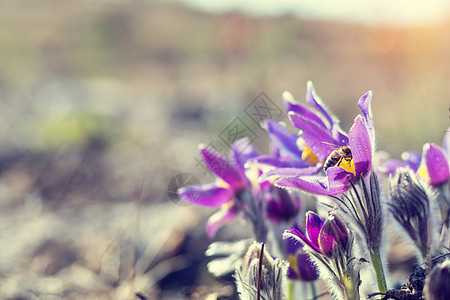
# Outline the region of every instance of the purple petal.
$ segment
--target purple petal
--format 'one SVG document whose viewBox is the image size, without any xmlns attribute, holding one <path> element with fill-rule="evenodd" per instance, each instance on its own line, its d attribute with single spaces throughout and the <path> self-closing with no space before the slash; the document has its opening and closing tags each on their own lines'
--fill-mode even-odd
<svg viewBox="0 0 450 300">
<path fill-rule="evenodd" d="M 221 178 L 232 187 L 234 191 L 238 191 L 244 186 L 246 182 L 245 178 L 240 171 L 236 168 L 224 157 L 218 153 L 214 150 L 203 145 L 199 145 L 200 154 L 201 154 L 208 168 L 216 175 Z"/>
<path fill-rule="evenodd" d="M 323 223 L 319 216 L 317 215 L 313 212 L 309 211 L 307 214 L 306 219 L 306 227 L 308 239 L 318 247 L 319 247 L 319 234 L 322 227 Z"/>
<path fill-rule="evenodd" d="M 348 135 L 339 128 L 339 126 L 333 126 L 333 128 L 331 132 L 333 138 L 335 142 L 336 140 L 336 144 L 341 145 L 348 145 L 349 143 Z"/>
<path fill-rule="evenodd" d="M 319 253 L 321 253 L 321 252 L 320 248 L 319 248 L 305 237 L 300 231 L 295 228 L 291 228 L 291 229 L 285 231 L 283 235 L 284 238 L 293 238 L 303 243 L 303 245 L 307 245 L 308 246 L 314 250 Z"/>
<path fill-rule="evenodd" d="M 300 168 L 311 167 L 306 162 L 302 160 L 298 161 L 284 161 L 272 156 L 265 155 L 261 155 L 252 160 L 252 163 L 262 164 L 276 167 L 281 168 L 291 168 L 289 167 L 296 168 Z"/>
<path fill-rule="evenodd" d="M 355 166 L 355 176 L 358 177 L 366 174 L 370 171 L 372 164 L 372 149 L 370 137 L 366 127 L 361 119 L 359 114 L 355 119 L 354 123 L 349 132 L 349 142 L 352 155 Z"/>
<path fill-rule="evenodd" d="M 365 124 L 367 128 L 373 149 L 372 151 L 374 152 L 375 142 L 375 131 L 374 127 L 373 122 L 371 107 L 371 103 L 373 94 L 372 91 L 369 91 L 360 98 L 358 102 L 358 105 L 363 115 L 365 122 Z"/>
<path fill-rule="evenodd" d="M 295 254 L 304 247 L 304 246 L 295 239 L 291 238 L 285 240 L 286 242 L 286 252 L 288 255 Z M 297 221 L 294 225 L 294 228 L 303 234 L 303 233 L 297 223 Z"/>
<path fill-rule="evenodd" d="M 300 208 L 300 203 L 299 199 L 292 195 L 286 190 L 275 187 L 273 187 L 273 198 L 271 195 L 268 199 L 266 208 L 267 216 L 275 223 L 288 222 L 294 219 L 297 215 Z"/>
<path fill-rule="evenodd" d="M 434 144 L 424 144 L 424 155 L 430 180 L 430 185 L 437 185 L 448 181 L 450 172 L 449 171 L 449 165 L 446 157 L 442 149 L 438 146 Z"/>
<path fill-rule="evenodd" d="M 409 167 L 414 171 L 418 171 L 417 170 L 420 166 L 422 158 L 422 154 L 419 153 L 415 151 L 406 151 L 401 154 L 401 156 L 402 160 L 406 162 Z"/>
<path fill-rule="evenodd" d="M 318 126 L 314 123 L 306 119 L 301 116 L 291 112 L 288 116 L 295 127 L 302 130 L 301 136 L 307 145 L 312 151 L 321 161 L 325 161 L 330 153 L 337 147 L 333 146 L 336 144 L 339 146 L 341 145 L 333 139 L 330 132 L 323 128 Z"/>
<path fill-rule="evenodd" d="M 348 189 L 350 185 L 349 181 L 353 176 L 353 174 L 344 170 L 343 168 L 339 167 L 331 167 L 327 169 L 327 177 L 310 176 L 298 177 L 288 177 L 279 179 L 275 182 L 275 186 L 289 189 L 300 190 L 314 194 L 325 195 L 336 195 L 340 194 L 344 192 Z"/>
<path fill-rule="evenodd" d="M 298 135 L 289 132 L 286 127 L 277 122 L 270 120 L 266 120 L 262 122 L 262 126 L 266 129 L 270 137 L 271 141 L 275 142 L 280 150 L 287 152 L 293 159 L 300 159 L 302 153 L 298 147 L 297 142 Z"/>
<path fill-rule="evenodd" d="M 261 177 L 261 179 L 266 179 L 272 176 L 283 177 L 291 177 L 308 176 L 316 174 L 321 170 L 322 170 L 322 166 L 318 165 L 314 166 L 305 168 L 276 168 L 264 173 Z"/>
<path fill-rule="evenodd" d="M 246 137 L 239 139 L 234 142 L 231 147 L 231 155 L 233 158 L 235 162 L 241 169 L 242 170 L 244 170 L 244 166 L 245 164 L 248 160 L 258 156 L 259 152 L 254 145 L 251 144 L 249 139 Z"/>
<path fill-rule="evenodd" d="M 389 159 L 381 165 L 378 169 L 378 171 L 382 173 L 387 175 L 389 174 L 393 175 L 397 172 L 395 171 L 399 168 L 406 167 L 409 165 L 406 162 L 395 159 Z"/>
<path fill-rule="evenodd" d="M 332 256 L 333 249 L 335 242 L 339 246 L 345 249 L 348 241 L 348 234 L 345 227 L 340 220 L 331 215 L 325 222 L 322 227 L 319 238 L 319 242 L 320 248 L 324 254 L 328 256 Z"/>
<path fill-rule="evenodd" d="M 188 186 L 179 188 L 177 192 L 179 197 L 182 201 L 191 203 L 195 205 L 202 206 L 220 207 L 223 204 L 231 200 L 233 195 L 231 189 L 227 188 L 218 187 L 215 183 L 209 184 Z"/>
<path fill-rule="evenodd" d="M 296 102 L 293 98 L 291 94 L 287 92 L 286 92 L 284 93 L 283 94 L 283 98 L 286 110 L 287 113 L 292 112 L 302 116 L 307 119 L 310 120 L 315 123 L 320 127 L 327 128 L 327 126 L 322 119 L 318 114 L 318 113 L 312 111 L 308 108 L 300 103 Z"/>
<path fill-rule="evenodd" d="M 239 209 L 234 205 L 230 206 L 232 207 L 223 208 L 211 216 L 208 220 L 206 224 L 206 231 L 209 237 L 213 237 L 216 233 L 218 229 L 235 218 L 238 214 L 239 213 Z"/>
<path fill-rule="evenodd" d="M 319 112 L 323 114 L 327 121 L 327 128 L 332 129 L 330 128 L 334 125 L 333 124 L 338 122 L 338 120 L 331 112 L 322 101 L 315 91 L 312 81 L 308 81 L 307 85 L 306 102 L 307 102 L 315 107 Z"/>
<path fill-rule="evenodd" d="M 305 253 L 301 253 L 297 254 L 297 268 L 300 274 L 299 278 L 303 281 L 313 281 L 317 279 L 318 277 L 318 272 L 316 268 L 309 258 L 309 255 Z"/>
</svg>

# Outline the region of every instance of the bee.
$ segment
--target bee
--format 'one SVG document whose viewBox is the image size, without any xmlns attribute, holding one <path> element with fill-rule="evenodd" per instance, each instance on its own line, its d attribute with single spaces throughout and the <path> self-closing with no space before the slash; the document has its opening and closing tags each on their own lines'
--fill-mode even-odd
<svg viewBox="0 0 450 300">
<path fill-rule="evenodd" d="M 340 166 L 343 160 L 350 162 L 352 159 L 352 154 L 349 146 L 343 146 L 331 152 L 324 163 L 323 167 L 324 173 L 329 167 L 336 166 Z"/>
</svg>

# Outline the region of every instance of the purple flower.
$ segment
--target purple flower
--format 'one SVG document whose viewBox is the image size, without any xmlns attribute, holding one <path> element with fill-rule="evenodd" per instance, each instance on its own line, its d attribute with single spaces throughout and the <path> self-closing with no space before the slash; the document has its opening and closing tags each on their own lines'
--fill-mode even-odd
<svg viewBox="0 0 450 300">
<path fill-rule="evenodd" d="M 438 186 L 448 181 L 450 176 L 450 170 L 449 166 L 450 158 L 449 152 L 450 146 L 450 132 L 447 132 L 443 141 L 443 148 L 440 147 L 432 143 L 428 143 L 423 146 L 422 154 L 413 151 L 403 152 L 401 156 L 402 161 L 395 159 L 389 159 L 376 168 L 379 173 L 386 174 L 395 175 L 397 168 L 409 168 L 415 172 L 429 184 L 433 186 Z"/>
<path fill-rule="evenodd" d="M 267 130 L 273 146 L 272 147 L 278 151 L 269 156 L 265 155 L 254 159 L 258 163 L 268 165 L 274 168 L 268 172 L 265 172 L 264 178 L 277 175 L 277 177 L 290 176 L 301 176 L 317 174 L 322 168 L 323 164 L 331 152 L 338 146 L 348 145 L 348 135 L 342 131 L 339 125 L 339 121 L 323 103 L 317 95 L 311 82 L 308 82 L 306 97 L 306 101 L 309 105 L 309 107 L 295 101 L 290 93 L 286 92 L 283 95 L 286 111 L 293 125 L 300 130 L 299 135 L 291 133 L 284 125 L 271 120 L 267 120 L 263 121 L 262 126 Z"/>
<path fill-rule="evenodd" d="M 387 175 L 395 175 L 398 168 L 409 168 L 415 172 L 419 167 L 421 163 L 421 154 L 415 151 L 402 152 L 401 156 L 402 160 L 394 159 L 388 159 L 380 163 L 376 166 L 376 170 L 378 174 Z"/>
<path fill-rule="evenodd" d="M 213 236 L 220 227 L 231 220 L 238 215 L 240 209 L 233 199 L 249 186 L 249 180 L 246 176 L 244 166 L 245 162 L 259 154 L 255 147 L 250 144 L 247 138 L 236 141 L 232 146 L 231 155 L 234 159 L 234 163 L 232 163 L 214 150 L 203 145 L 198 146 L 200 153 L 206 165 L 217 177 L 213 183 L 183 187 L 178 190 L 178 195 L 182 201 L 189 202 L 196 205 L 203 206 L 220 207 L 221 209 L 209 218 L 206 226 L 206 230 L 209 236 Z"/>
<path fill-rule="evenodd" d="M 450 174 L 449 168 L 449 164 L 445 153 L 440 147 L 436 145 L 431 143 L 426 143 L 423 148 L 422 161 L 420 166 L 416 171 L 418 175 L 427 180 L 430 185 L 435 186 L 439 185 L 448 181 Z"/>
<path fill-rule="evenodd" d="M 318 277 L 318 273 L 316 268 L 309 258 L 309 255 L 304 251 L 301 243 L 294 239 L 286 239 L 286 251 L 288 259 L 290 266 L 288 270 L 288 276 L 291 280 L 310 281 L 315 281 Z M 298 226 L 294 227 L 301 232 Z"/>
<path fill-rule="evenodd" d="M 349 132 L 349 146 L 351 150 L 352 158 L 350 162 L 339 166 L 333 166 L 326 169 L 326 177 L 320 176 L 287 177 L 279 179 L 275 182 L 276 186 L 293 189 L 298 189 L 315 194 L 330 195 L 335 195 L 343 193 L 351 187 L 350 181 L 366 175 L 370 172 L 372 165 L 372 155 L 374 147 L 373 145 L 374 133 L 368 129 L 368 124 L 372 124 L 370 116 L 370 121 L 363 119 L 359 114 L 355 119 L 354 123 Z M 371 94 L 367 94 L 360 99 L 365 99 Z M 363 112 L 363 114 L 369 116 L 368 114 Z"/>
<path fill-rule="evenodd" d="M 266 211 L 268 217 L 271 221 L 275 223 L 288 222 L 294 219 L 297 215 L 300 209 L 300 200 L 298 196 L 286 190 L 271 185 L 264 194 L 265 195 Z"/>
<path fill-rule="evenodd" d="M 290 229 L 285 231 L 285 237 L 293 237 L 301 242 L 315 252 L 330 258 L 334 257 L 334 252 L 337 247 L 345 251 L 348 241 L 348 233 L 343 223 L 334 215 L 330 215 L 324 222 L 313 212 L 307 212 L 307 221 L 306 225 L 307 237 L 302 232 L 295 228 Z"/>
</svg>

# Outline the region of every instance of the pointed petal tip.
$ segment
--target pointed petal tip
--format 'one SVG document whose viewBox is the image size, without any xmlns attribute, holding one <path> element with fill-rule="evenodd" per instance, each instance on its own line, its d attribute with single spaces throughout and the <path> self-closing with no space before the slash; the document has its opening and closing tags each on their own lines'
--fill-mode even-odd
<svg viewBox="0 0 450 300">
<path fill-rule="evenodd" d="M 296 103 L 296 101 L 295 101 L 293 96 L 289 91 L 285 91 L 282 93 L 282 97 L 285 102 L 294 103 Z"/>
</svg>

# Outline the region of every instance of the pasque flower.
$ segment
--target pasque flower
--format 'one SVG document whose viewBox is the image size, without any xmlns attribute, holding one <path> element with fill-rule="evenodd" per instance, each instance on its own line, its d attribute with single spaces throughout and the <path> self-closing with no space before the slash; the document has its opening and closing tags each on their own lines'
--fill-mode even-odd
<svg viewBox="0 0 450 300">
<path fill-rule="evenodd" d="M 362 116 L 358 115 L 349 131 L 349 135 L 348 142 L 343 138 L 339 145 L 345 145 L 350 147 L 351 153 L 351 157 L 350 161 L 336 166 L 332 166 L 326 169 L 326 177 L 320 176 L 286 177 L 276 180 L 275 185 L 284 188 L 302 190 L 313 194 L 332 195 L 342 194 L 352 186 L 350 182 L 368 174 L 372 166 L 372 156 L 375 146 L 375 135 L 370 107 L 372 93 L 368 92 L 359 99 L 358 104 L 362 112 Z M 333 150 L 329 144 L 335 142 L 332 133 L 328 132 L 322 127 L 300 115 L 291 112 L 290 117 L 296 127 L 303 130 L 301 135 L 313 152 L 320 160 L 325 161 Z M 345 136 L 341 133 L 340 137 Z"/>
<path fill-rule="evenodd" d="M 214 150 L 203 145 L 198 146 L 200 153 L 206 165 L 217 177 L 213 183 L 183 187 L 178 190 L 178 194 L 181 200 L 201 206 L 222 207 L 219 211 L 210 217 L 207 223 L 206 228 L 208 235 L 213 236 L 220 227 L 234 218 L 241 210 L 238 204 L 235 200 L 240 195 L 249 187 L 250 182 L 246 175 L 244 165 L 246 161 L 259 155 L 257 149 L 249 143 L 248 139 L 244 138 L 236 141 L 231 148 L 231 155 L 235 161 L 232 163 Z"/>
<path fill-rule="evenodd" d="M 307 282 L 316 280 L 318 277 L 318 273 L 316 268 L 314 264 L 310 261 L 309 256 L 303 249 L 303 245 L 296 240 L 291 238 L 289 238 L 285 240 L 286 242 L 286 252 L 287 256 L 290 266 L 288 272 L 288 278 L 292 280 L 298 280 Z M 295 226 L 295 229 L 302 233 L 298 226 Z"/>
<path fill-rule="evenodd" d="M 244 258 L 241 266 L 236 267 L 235 275 L 237 290 L 240 295 L 240 299 L 245 300 L 259 299 L 278 300 L 282 300 L 286 299 L 286 278 L 288 263 L 278 258 L 273 258 L 265 248 L 265 244 L 255 242 L 255 243 L 250 246 Z"/>
<path fill-rule="evenodd" d="M 315 91 L 312 82 L 308 82 L 306 97 L 306 101 L 310 107 L 295 101 L 293 97 L 290 93 L 286 92 L 283 95 L 286 111 L 292 123 L 301 132 L 297 135 L 289 132 L 286 127 L 274 121 L 268 120 L 263 122 L 263 126 L 267 131 L 272 142 L 281 154 L 277 157 L 270 157 L 264 156 L 256 159 L 260 163 L 266 164 L 276 167 L 264 176 L 300 176 L 317 174 L 321 169 L 330 152 L 334 150 L 336 146 L 341 146 L 348 145 L 349 140 L 347 134 L 340 128 L 338 119 L 324 104 Z"/>
<path fill-rule="evenodd" d="M 430 200 L 433 201 L 435 196 L 427 187 L 422 184 L 413 171 L 406 168 L 401 168 L 397 170 L 396 175 L 390 179 L 389 192 L 390 196 L 389 209 L 394 218 L 402 227 L 420 251 L 421 255 L 421 260 L 425 260 L 428 253 L 429 243 L 433 235 L 431 228 L 427 228 L 433 223 L 429 221 L 430 215 Z"/>
<path fill-rule="evenodd" d="M 351 232 L 347 230 L 343 222 L 334 214 L 330 214 L 325 221 L 322 221 L 319 216 L 312 212 L 307 212 L 306 237 L 300 230 L 293 228 L 286 230 L 283 236 L 287 239 L 293 239 L 302 243 L 312 261 L 314 261 L 319 270 L 319 275 L 329 286 L 336 299 L 359 299 L 359 290 L 360 278 L 359 273 L 363 263 L 367 261 L 363 258 L 357 259 L 354 254 L 353 239 Z"/>
<path fill-rule="evenodd" d="M 286 231 L 286 234 L 294 235 L 300 239 L 304 245 L 310 248 L 314 251 L 327 257 L 332 259 L 333 251 L 333 247 L 339 247 L 345 250 L 348 240 L 348 233 L 345 227 L 341 221 L 333 215 L 329 216 L 325 222 L 322 221 L 318 215 L 311 211 L 307 213 L 306 229 L 307 235 L 306 237 L 301 231 L 296 228 L 292 228 Z"/>
<path fill-rule="evenodd" d="M 207 166 L 217 177 L 213 183 L 179 188 L 178 193 L 180 199 L 197 205 L 204 206 L 220 207 L 220 210 L 209 218 L 205 228 L 209 236 L 213 236 L 219 228 L 234 218 L 241 212 L 252 224 L 256 238 L 260 241 L 264 241 L 267 233 L 267 220 L 278 223 L 291 221 L 295 218 L 300 208 L 300 198 L 292 192 L 273 186 L 269 181 L 258 181 L 261 172 L 256 165 L 246 163 L 260 154 L 255 147 L 250 144 L 248 139 L 244 138 L 236 141 L 231 148 L 231 153 L 234 163 L 230 162 L 214 150 L 201 145 L 200 152 Z"/>
<path fill-rule="evenodd" d="M 432 186 L 437 186 L 448 181 L 450 177 L 450 171 L 448 157 L 442 148 L 432 143 L 427 143 L 423 146 L 423 150 L 422 154 L 413 151 L 405 152 L 401 155 L 402 160 L 390 159 L 383 163 L 378 169 L 380 173 L 395 175 L 397 168 L 409 168 L 415 172 Z"/>
</svg>

